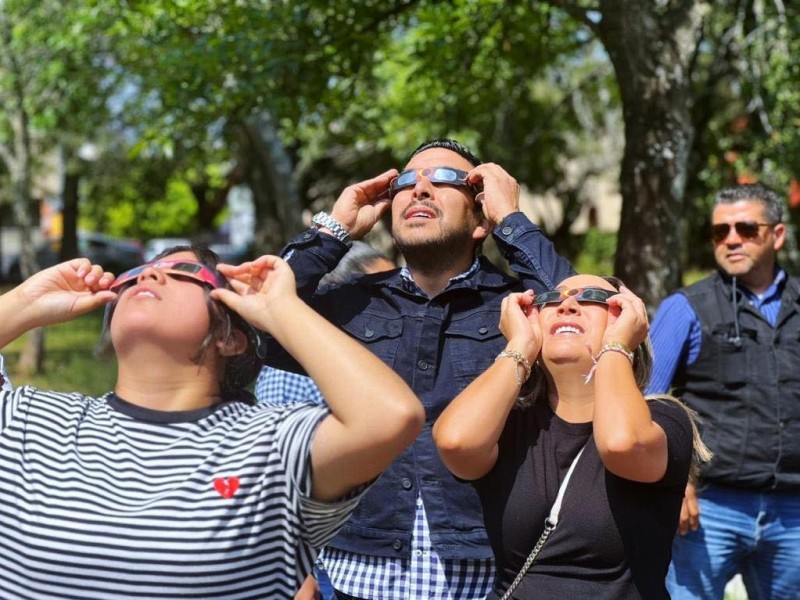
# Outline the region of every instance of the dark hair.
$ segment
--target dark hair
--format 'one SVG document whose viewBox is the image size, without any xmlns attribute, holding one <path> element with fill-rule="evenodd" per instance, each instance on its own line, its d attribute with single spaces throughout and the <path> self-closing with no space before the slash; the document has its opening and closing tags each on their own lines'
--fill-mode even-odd
<svg viewBox="0 0 800 600">
<path fill-rule="evenodd" d="M 454 152 L 458 154 L 475 166 L 482 164 L 481 160 L 467 148 L 455 140 L 446 138 L 440 138 L 424 142 L 417 147 L 409 156 L 407 162 L 416 155 L 426 150 L 434 148 L 442 148 Z"/>
<path fill-rule="evenodd" d="M 764 208 L 767 220 L 771 224 L 781 223 L 783 219 L 783 210 L 784 202 L 777 193 L 760 183 L 754 184 L 744 184 L 726 188 L 719 191 L 715 198 L 714 206 L 722 204 L 731 204 L 742 201 L 755 202 L 762 204 Z"/>
<path fill-rule="evenodd" d="M 247 337 L 247 347 L 243 353 L 227 357 L 220 387 L 222 392 L 242 391 L 253 382 L 263 365 L 264 343 L 259 332 L 234 311 L 210 297 L 210 290 L 204 287 L 210 323 L 209 330 L 193 359 L 197 364 L 201 363 L 209 347 L 218 340 L 229 341 L 235 329 L 241 331 Z M 158 254 L 151 262 L 179 252 L 192 252 L 199 262 L 212 270 L 228 289 L 232 289 L 226 279 L 217 272 L 216 265 L 221 261 L 217 254 L 205 246 L 199 245 L 178 245 L 167 249 Z M 116 301 L 107 306 L 104 322 L 104 328 L 101 346 L 108 342 L 110 325 L 116 305 Z"/>
</svg>

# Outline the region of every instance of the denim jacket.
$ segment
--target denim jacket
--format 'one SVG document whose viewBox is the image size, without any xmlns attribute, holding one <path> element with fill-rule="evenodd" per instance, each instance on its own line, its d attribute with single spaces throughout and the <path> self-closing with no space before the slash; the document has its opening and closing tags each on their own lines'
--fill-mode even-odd
<svg viewBox="0 0 800 600">
<path fill-rule="evenodd" d="M 421 434 L 373 484 L 344 528 L 330 545 L 346 551 L 375 556 L 408 557 L 417 494 L 423 498 L 434 548 L 443 559 L 478 559 L 492 556 L 484 528 L 479 500 L 472 486 L 456 479 L 440 461 L 431 433 L 432 424 L 451 400 L 491 364 L 506 343 L 499 329 L 501 299 L 510 293 L 531 288 L 537 291 L 550 289 L 573 272 L 569 262 L 557 255 L 550 240 L 521 213 L 512 213 L 492 232 L 499 248 L 519 278 L 508 275 L 480 256 L 478 269 L 468 277 L 454 279 L 438 296 L 429 299 L 417 286 L 401 277 L 399 270 L 362 276 L 352 282 L 315 294 L 318 279 L 335 267 L 348 248 L 336 239 L 312 229 L 304 232 L 291 241 L 283 253 L 296 275 L 299 294 L 328 319 L 366 346 L 402 376 L 422 401 L 426 411 L 426 424 Z M 289 356 L 273 342 L 266 363 L 285 369 L 298 369 Z"/>
</svg>

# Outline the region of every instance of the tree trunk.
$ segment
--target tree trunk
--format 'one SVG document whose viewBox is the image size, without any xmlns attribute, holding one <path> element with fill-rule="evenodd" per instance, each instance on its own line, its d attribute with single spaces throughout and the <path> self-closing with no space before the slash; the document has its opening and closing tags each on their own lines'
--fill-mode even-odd
<svg viewBox="0 0 800 600">
<path fill-rule="evenodd" d="M 700 0 L 671 3 L 669 8 L 661 8 L 651 0 L 601 0 L 602 19 L 596 29 L 612 61 L 620 88 L 625 126 L 625 149 L 621 166 L 620 183 L 623 204 L 614 272 L 653 309 L 663 297 L 681 285 L 682 219 L 689 157 L 694 135 L 691 116 L 691 70 L 700 35 L 703 19 L 709 8 L 708 2 Z"/>
<path fill-rule="evenodd" d="M 249 118 L 241 127 L 243 144 L 241 155 L 245 158 L 242 178 L 251 188 L 255 205 L 257 228 L 255 234 L 255 253 L 277 253 L 286 241 L 302 229 L 302 205 L 294 175 L 294 165 L 278 135 L 278 131 L 270 115 L 261 113 Z"/>
<path fill-rule="evenodd" d="M 60 261 L 65 261 L 77 257 L 79 253 L 77 237 L 77 229 L 80 174 L 76 171 L 66 167 L 63 182 L 62 235 L 60 254 Z"/>
</svg>

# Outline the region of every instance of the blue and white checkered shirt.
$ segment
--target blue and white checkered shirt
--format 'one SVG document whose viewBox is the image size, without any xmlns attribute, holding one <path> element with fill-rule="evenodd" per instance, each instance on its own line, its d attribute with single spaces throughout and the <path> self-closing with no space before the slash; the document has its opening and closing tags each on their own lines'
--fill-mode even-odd
<svg viewBox="0 0 800 600">
<path fill-rule="evenodd" d="M 259 403 L 285 404 L 295 402 L 311 402 L 317 404 L 324 404 L 324 399 L 320 391 L 312 379 L 306 376 L 265 366 L 259 374 L 255 387 L 255 395 Z"/>
<path fill-rule="evenodd" d="M 441 559 L 432 548 L 423 500 L 418 496 L 410 559 L 377 557 L 356 554 L 329 547 L 324 548 L 318 560 L 329 576 L 336 590 L 355 597 L 370 600 L 482 600 L 492 589 L 495 577 L 494 561 L 490 559 L 476 560 L 467 559 L 449 560 Z"/>
</svg>

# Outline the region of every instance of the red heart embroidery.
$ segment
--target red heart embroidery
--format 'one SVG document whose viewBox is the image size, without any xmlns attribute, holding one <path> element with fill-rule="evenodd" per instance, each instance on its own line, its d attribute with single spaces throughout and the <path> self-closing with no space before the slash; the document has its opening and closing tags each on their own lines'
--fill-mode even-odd
<svg viewBox="0 0 800 600">
<path fill-rule="evenodd" d="M 238 477 L 233 476 L 226 478 L 218 478 L 214 480 L 214 487 L 222 497 L 228 499 L 233 497 L 233 496 L 239 488 L 240 483 Z"/>
</svg>

